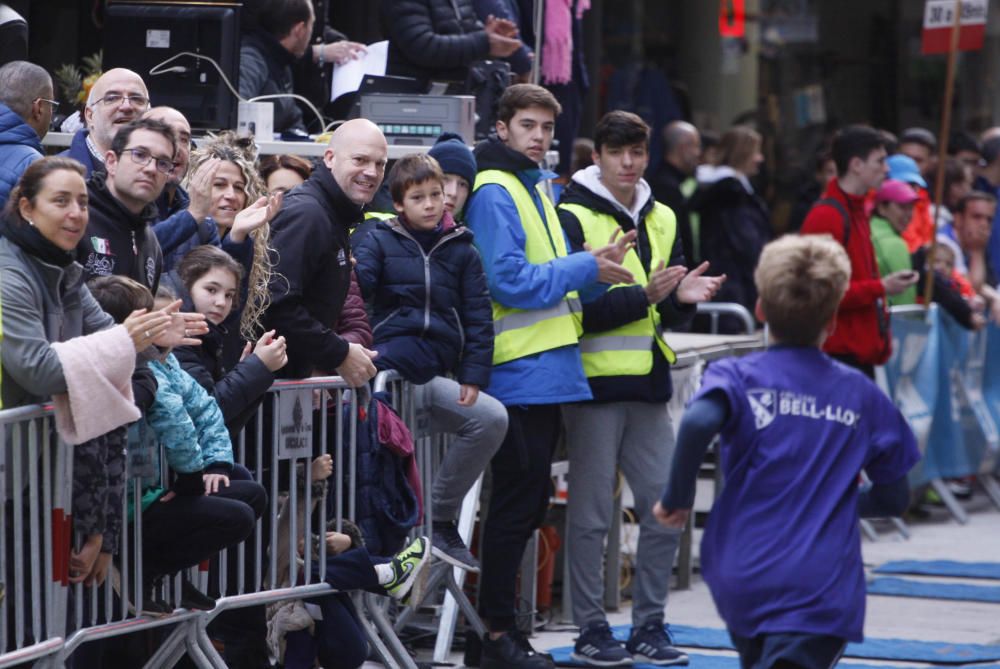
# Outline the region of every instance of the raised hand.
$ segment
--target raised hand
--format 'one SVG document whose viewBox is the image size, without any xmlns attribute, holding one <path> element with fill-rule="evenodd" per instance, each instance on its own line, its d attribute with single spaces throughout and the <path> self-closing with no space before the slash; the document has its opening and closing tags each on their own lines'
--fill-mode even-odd
<svg viewBox="0 0 1000 669">
<path fill-rule="evenodd" d="M 187 189 L 190 199 L 188 210 L 199 224 L 210 214 L 212 207 L 212 185 L 218 168 L 222 161 L 218 158 L 211 158 L 200 165 L 188 180 Z"/>
<path fill-rule="evenodd" d="M 650 275 L 645 291 L 649 305 L 655 305 L 661 302 L 677 288 L 686 273 L 686 268 L 679 266 L 666 267 L 665 262 L 661 260 L 658 265 Z"/>
<path fill-rule="evenodd" d="M 704 261 L 699 266 L 687 273 L 681 281 L 677 289 L 677 298 L 681 303 L 692 304 L 709 301 L 713 298 L 727 278 L 725 274 L 715 277 L 703 276 L 709 267 L 708 261 Z"/>
<path fill-rule="evenodd" d="M 278 192 L 267 196 L 262 196 L 248 207 L 239 212 L 235 218 L 233 226 L 230 231 L 230 238 L 236 243 L 242 243 L 250 233 L 271 221 L 280 209 L 284 193 Z"/>
</svg>

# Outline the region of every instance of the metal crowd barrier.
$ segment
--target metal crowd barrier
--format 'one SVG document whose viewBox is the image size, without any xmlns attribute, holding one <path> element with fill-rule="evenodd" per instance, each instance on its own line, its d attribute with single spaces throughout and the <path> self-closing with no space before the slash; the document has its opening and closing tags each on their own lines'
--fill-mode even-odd
<svg viewBox="0 0 1000 669">
<path fill-rule="evenodd" d="M 223 612 L 285 600 L 319 597 L 335 592 L 323 579 L 328 558 L 324 537 L 328 519 L 326 503 L 317 504 L 317 557 L 313 558 L 314 532 L 312 487 L 308 483 L 312 460 L 318 453 L 331 453 L 334 471 L 326 487 L 338 531 L 344 518 L 355 518 L 358 403 L 368 401 L 367 392 L 353 392 L 338 376 L 275 383 L 234 444 L 234 456 L 268 492 L 268 507 L 249 538 L 187 572 L 197 588 L 217 597 L 217 604 L 210 612 L 178 609 L 162 617 L 143 616 L 143 514 L 138 511 L 149 463 L 142 460 L 142 450 L 130 444 L 122 513 L 127 519 L 129 497 L 136 500 L 137 511 L 125 525 L 114 571 L 100 588 L 68 585 L 72 483 L 72 447 L 56 442 L 51 408 L 36 406 L 0 411 L 0 470 L 5 512 L 0 519 L 0 549 L 5 557 L 3 605 L 0 609 L 0 669 L 35 660 L 40 667 L 60 667 L 83 645 L 174 624 L 145 667 L 171 667 L 186 653 L 198 667 L 223 668 L 225 663 L 208 636 L 208 625 Z M 376 614 L 361 622 L 376 653 L 387 667 L 416 667 L 390 625 L 382 626 Z M 176 607 L 180 603 L 180 574 L 165 583 L 165 600 Z M 287 490 L 287 533 L 279 537 L 278 497 Z M 413 398 L 405 383 L 397 379 L 398 399 Z M 298 563 L 298 535 L 304 538 L 301 570 Z M 408 425 L 413 425 L 414 407 L 403 409 Z M 300 468 L 307 480 L 301 491 L 296 481 Z M 287 556 L 274 554 L 284 536 Z M 279 558 L 288 558 L 279 572 Z M 161 461 L 161 476 L 168 470 Z M 370 595 L 371 600 L 388 600 Z"/>
<path fill-rule="evenodd" d="M 32 661 L 44 666 L 63 647 L 66 630 L 70 536 L 71 487 L 73 462 L 71 447 L 56 439 L 51 406 L 29 406 L 0 411 L 0 497 L 4 502 L 3 513 L 0 517 L 0 553 L 4 561 L 0 613 L 0 668 Z"/>
<path fill-rule="evenodd" d="M 413 621 L 421 606 L 428 603 L 439 604 L 439 617 L 434 626 L 436 635 L 433 662 L 445 662 L 450 651 L 460 611 L 475 632 L 481 636 L 486 633 L 486 628 L 463 590 L 466 572 L 441 561 L 432 564 L 427 572 L 427 582 L 421 586 L 422 593 L 401 612 L 391 626 L 397 633 Z M 374 393 L 389 393 L 390 405 L 410 428 L 414 441 L 414 451 L 420 473 L 423 496 L 423 524 L 418 533 L 429 535 L 433 520 L 433 487 L 439 465 L 450 442 L 450 434 L 432 432 L 420 415 L 412 385 L 394 371 L 385 371 L 378 374 L 373 383 Z M 476 518 L 482 481 L 481 477 L 465 497 L 458 518 L 458 531 L 463 541 L 470 545 Z M 365 594 L 370 610 L 380 628 L 390 625 L 388 611 L 369 594 Z M 439 601 L 439 591 L 444 588 L 444 599 Z"/>
</svg>

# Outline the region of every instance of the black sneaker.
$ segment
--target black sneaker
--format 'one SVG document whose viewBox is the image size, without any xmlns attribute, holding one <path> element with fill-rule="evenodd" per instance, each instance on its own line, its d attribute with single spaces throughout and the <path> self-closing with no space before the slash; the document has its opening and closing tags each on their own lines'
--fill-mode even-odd
<svg viewBox="0 0 1000 669">
<path fill-rule="evenodd" d="M 209 611 L 215 608 L 216 604 L 216 600 L 203 593 L 199 590 L 186 578 L 182 578 L 181 591 L 180 608 L 191 610 Z"/>
<path fill-rule="evenodd" d="M 481 669 L 554 669 L 555 665 L 551 656 L 535 651 L 525 637 L 513 631 L 504 634 L 495 640 L 489 638 L 488 634 L 483 638 L 480 665 Z"/>
<path fill-rule="evenodd" d="M 689 659 L 687 655 L 673 646 L 666 626 L 660 620 L 648 622 L 637 628 L 633 628 L 625 647 L 633 656 L 636 662 L 648 663 L 663 666 L 688 664 Z"/>
<path fill-rule="evenodd" d="M 604 667 L 625 666 L 633 664 L 633 659 L 622 642 L 615 639 L 606 620 L 587 624 L 583 627 L 576 641 L 571 656 L 573 660 L 592 666 Z"/>
<path fill-rule="evenodd" d="M 480 573 L 480 564 L 460 537 L 454 522 L 443 522 L 435 521 L 432 526 L 432 554 L 438 558 L 456 567 L 475 573 Z"/>
</svg>

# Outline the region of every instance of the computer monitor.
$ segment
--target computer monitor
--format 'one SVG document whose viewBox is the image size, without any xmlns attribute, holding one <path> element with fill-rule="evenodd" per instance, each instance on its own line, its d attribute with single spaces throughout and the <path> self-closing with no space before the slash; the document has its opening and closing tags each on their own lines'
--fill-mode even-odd
<svg viewBox="0 0 1000 669">
<path fill-rule="evenodd" d="M 203 129 L 236 128 L 238 101 L 220 77 L 218 70 L 207 61 L 183 55 L 170 64 L 166 73 L 151 76 L 149 71 L 172 56 L 185 51 L 208 57 L 216 62 L 238 91 L 240 4 L 227 2 L 135 2 L 121 0 L 108 5 L 104 30 L 103 66 L 105 70 L 116 67 L 128 68 L 141 75 L 150 92 L 151 104 L 171 106 L 183 113 L 193 127 Z"/>
</svg>

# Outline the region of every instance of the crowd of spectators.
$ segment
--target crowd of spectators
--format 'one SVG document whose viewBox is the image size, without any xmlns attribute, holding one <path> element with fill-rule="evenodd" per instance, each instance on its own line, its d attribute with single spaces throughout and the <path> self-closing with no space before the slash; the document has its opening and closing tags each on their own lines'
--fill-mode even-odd
<svg viewBox="0 0 1000 669">
<path fill-rule="evenodd" d="M 421 424 L 454 435 L 430 492 L 435 516 L 428 535 L 375 556 L 350 535 L 327 533 L 332 562 L 320 577 L 337 589 L 369 588 L 402 600 L 432 557 L 479 574 L 479 609 L 488 630 L 478 647 L 483 668 L 550 669 L 553 660 L 534 649 L 517 626 L 517 571 L 528 540 L 544 519 L 550 496 L 551 458 L 564 436 L 573 475 L 568 513 L 573 620 L 581 629 L 573 657 L 594 667 L 641 661 L 663 665 L 687 661 L 663 629 L 669 577 L 678 542 L 675 509 L 654 506 L 683 448 L 676 449 L 666 404 L 673 392 L 669 366 L 677 359 L 662 332 L 707 327 L 694 314 L 707 301 L 737 303 L 762 322 L 775 319 L 777 296 L 764 296 L 759 259 L 777 234 L 757 177 L 764 161 L 761 133 L 743 124 L 715 136 L 679 119 L 656 129 L 631 112 L 612 111 L 600 118 L 591 141 L 563 142 L 577 154 L 554 203 L 546 187 L 557 175 L 542 166 L 565 117 L 575 127 L 576 57 L 571 48 L 550 56 L 547 87 L 515 82 L 503 91 L 491 135 L 472 150 L 457 136 L 445 134 L 427 153 L 401 157 L 390 169 L 386 137 L 369 119 L 340 124 L 315 163 L 290 155 L 259 156 L 254 142 L 227 130 L 194 140 L 190 122 L 176 108 L 153 106 L 143 76 L 123 68 L 109 69 L 93 84 L 68 151 L 46 158 L 42 143 L 57 105 L 48 72 L 23 60 L 0 66 L 0 225 L 3 409 L 86 393 L 91 375 L 113 390 L 84 433 L 59 435 L 74 444 L 74 529 L 82 539 L 69 555 L 70 578 L 89 586 L 102 583 L 121 559 L 124 452 L 162 447 L 168 471 L 149 476 L 136 503 L 146 527 L 142 613 L 157 616 L 173 611 L 160 595 L 163 580 L 246 540 L 267 515 L 267 492 L 234 454 L 233 446 L 275 379 L 335 375 L 354 388 L 364 386 L 381 370 L 395 370 L 414 386 Z M 788 230 L 835 240 L 791 251 L 816 254 L 830 267 L 830 295 L 842 297 L 811 341 L 802 343 L 870 376 L 890 355 L 889 307 L 934 300 L 969 330 L 999 321 L 997 199 L 1000 194 L 1000 131 L 956 136 L 939 171 L 935 134 L 921 127 L 904 130 L 892 144 L 883 130 L 846 125 L 817 156 Z M 466 85 L 479 60 L 508 59 L 515 80 L 525 81 L 535 58 L 524 5 L 516 0 L 396 0 L 381 3 L 390 43 L 388 73 Z M 240 95 L 274 95 L 276 131 L 306 134 L 312 121 L 288 94 L 308 92 L 297 81 L 364 53 L 364 47 L 329 29 L 318 30 L 310 0 L 268 0 L 259 5 L 241 47 Z M 244 629 L 219 635 L 231 666 L 254 666 L 270 636 L 286 667 L 358 666 L 367 654 L 356 614 L 345 598 L 325 598 L 321 621 L 309 635 L 272 611 L 273 635 L 263 634 L 264 611 Z M 633 491 L 640 530 L 632 634 L 626 641 L 614 639 L 602 607 L 601 548 L 609 530 L 619 468 Z M 459 536 L 456 520 L 463 496 L 487 470 L 493 484 L 478 554 Z M 225 592 L 204 592 L 184 578 L 180 606 L 208 611 Z M 316 444 L 316 459 L 301 483 L 322 489 L 332 472 L 323 444 Z M 738 416 L 717 396 L 704 407 L 716 432 Z M 578 32 L 579 3 L 568 3 L 566 16 L 545 29 Z M 91 351 L 86 378 L 70 371 L 84 349 Z M 92 643 L 85 662 L 98 667 L 104 649 Z M 883 478 L 904 476 L 909 452 Z M 721 319 L 720 332 L 738 332 L 743 321 Z M 940 177 L 945 198 L 935 207 L 931 196 Z M 836 373 L 870 391 L 838 364 Z M 679 478 L 669 501 L 687 493 Z M 380 208 L 383 180 L 391 197 Z"/>
</svg>

